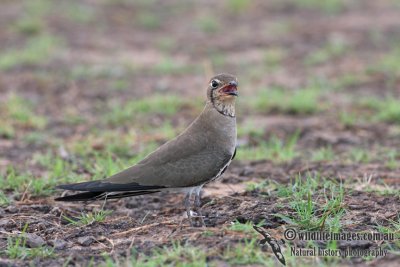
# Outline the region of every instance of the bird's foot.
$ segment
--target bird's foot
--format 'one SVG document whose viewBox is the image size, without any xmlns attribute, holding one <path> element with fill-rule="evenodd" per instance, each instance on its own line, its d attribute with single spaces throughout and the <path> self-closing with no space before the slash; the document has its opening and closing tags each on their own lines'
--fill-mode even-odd
<svg viewBox="0 0 400 267">
<path fill-rule="evenodd" d="M 204 220 L 204 216 L 197 216 L 198 219 L 199 217 L 199 223 L 200 221 L 199 227 L 201 227 L 205 228 L 206 226 Z"/>
<path fill-rule="evenodd" d="M 206 227 L 204 220 L 204 216 L 202 215 L 201 206 L 200 191 L 198 191 L 195 196 L 195 203 L 194 201 L 196 212 L 197 212 L 197 216 L 199 219 L 200 223 L 200 227 Z"/>
<path fill-rule="evenodd" d="M 188 211 L 187 212 L 187 216 L 191 227 L 195 227 L 195 222 L 194 224 L 193 218 L 196 218 L 197 214 L 191 210 L 190 210 Z"/>
<path fill-rule="evenodd" d="M 193 214 L 196 214 L 193 217 L 198 219 L 199 223 L 198 227 L 206 227 L 204 220 L 205 216 L 202 215 L 201 210 L 200 212 L 198 211 L 198 212 Z"/>
<path fill-rule="evenodd" d="M 195 208 L 196 212 L 191 210 L 190 207 L 190 195 L 191 193 L 189 192 L 184 199 L 184 206 L 185 204 L 186 214 L 187 216 L 191 227 L 205 227 L 204 217 L 202 214 L 201 209 L 200 205 L 201 207 L 200 195 L 198 194 L 196 194 L 195 201 L 194 200 Z M 198 218 L 199 220 L 199 224 L 201 225 L 196 225 L 192 219 L 193 218 Z"/>
<path fill-rule="evenodd" d="M 191 227 L 204 227 L 206 226 L 204 220 L 204 216 L 200 214 L 197 212 L 190 210 L 190 212 L 186 214 L 189 216 L 187 216 Z M 190 217 L 189 215 L 190 213 Z M 197 223 L 198 222 L 200 223 Z"/>
</svg>

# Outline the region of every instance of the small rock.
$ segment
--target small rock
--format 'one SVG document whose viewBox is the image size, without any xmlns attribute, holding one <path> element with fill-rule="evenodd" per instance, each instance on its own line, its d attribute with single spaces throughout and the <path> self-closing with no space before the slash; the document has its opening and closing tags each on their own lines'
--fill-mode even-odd
<svg viewBox="0 0 400 267">
<path fill-rule="evenodd" d="M 11 267 L 18 266 L 12 261 L 14 260 L 6 259 L 0 259 L 0 266 L 4 266 Z"/>
<path fill-rule="evenodd" d="M 7 240 L 5 239 L 0 239 L 0 247 L 3 248 L 7 247 Z M 0 266 L 2 266 L 1 263 Z"/>
<path fill-rule="evenodd" d="M 68 152 L 67 151 L 64 146 L 61 145 L 58 150 L 59 156 L 63 159 L 65 160 L 70 158 L 70 156 Z"/>
<path fill-rule="evenodd" d="M 57 239 L 53 240 L 50 240 L 49 242 L 52 247 L 57 250 L 60 250 L 65 248 L 67 244 L 67 242 L 63 240 Z"/>
<path fill-rule="evenodd" d="M 63 213 L 62 212 L 59 207 L 55 207 L 48 213 L 50 214 L 57 215 L 55 216 L 59 216 Z"/>
<path fill-rule="evenodd" d="M 87 246 L 91 245 L 94 241 L 95 243 L 95 238 L 92 236 L 86 236 L 78 238 L 77 243 L 83 246 Z"/>
<path fill-rule="evenodd" d="M 18 208 L 15 206 L 9 205 L 11 206 L 8 206 L 5 210 L 9 212 L 10 213 L 17 213 L 18 212 Z"/>
<path fill-rule="evenodd" d="M 5 226 L 9 225 L 10 221 L 9 219 L 0 219 L 0 226 L 4 227 Z"/>
<path fill-rule="evenodd" d="M 241 176 L 248 176 L 253 174 L 254 173 L 254 169 L 248 166 L 244 167 L 242 171 L 238 174 Z"/>
<path fill-rule="evenodd" d="M 35 248 L 40 247 L 46 244 L 43 238 L 33 233 L 25 233 L 24 236 L 26 239 L 26 245 L 31 248 Z"/>
</svg>

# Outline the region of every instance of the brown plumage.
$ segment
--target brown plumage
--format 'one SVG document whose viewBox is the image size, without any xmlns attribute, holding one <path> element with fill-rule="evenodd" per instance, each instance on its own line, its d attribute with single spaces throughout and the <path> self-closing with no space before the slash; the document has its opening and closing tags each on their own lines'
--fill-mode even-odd
<svg viewBox="0 0 400 267">
<path fill-rule="evenodd" d="M 77 191 L 86 191 L 83 193 L 57 198 L 58 201 L 77 201 L 107 199 L 118 198 L 153 193 L 166 190 L 181 190 L 186 192 L 185 204 L 189 219 L 191 214 L 189 208 L 191 195 L 194 190 L 196 194 L 195 205 L 200 216 L 201 223 L 205 225 L 200 210 L 200 192 L 203 185 L 219 177 L 225 170 L 234 156 L 236 145 L 236 132 L 235 101 L 237 94 L 237 78 L 229 74 L 219 74 L 210 80 L 207 90 L 207 101 L 203 111 L 181 134 L 161 146 L 137 164 L 110 177 L 103 180 L 57 186 L 58 188 Z"/>
</svg>

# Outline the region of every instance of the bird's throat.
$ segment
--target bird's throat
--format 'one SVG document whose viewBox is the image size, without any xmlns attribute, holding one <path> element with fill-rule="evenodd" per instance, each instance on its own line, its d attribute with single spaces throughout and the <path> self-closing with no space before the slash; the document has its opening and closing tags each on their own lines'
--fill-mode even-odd
<svg viewBox="0 0 400 267">
<path fill-rule="evenodd" d="M 212 103 L 213 107 L 220 113 L 226 116 L 235 117 L 235 101 L 226 101 L 214 100 Z"/>
</svg>

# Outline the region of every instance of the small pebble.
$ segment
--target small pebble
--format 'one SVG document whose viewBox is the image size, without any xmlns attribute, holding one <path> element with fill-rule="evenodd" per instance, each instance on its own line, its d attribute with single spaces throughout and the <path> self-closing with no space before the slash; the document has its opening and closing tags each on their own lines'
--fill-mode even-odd
<svg viewBox="0 0 400 267">
<path fill-rule="evenodd" d="M 79 237 L 77 241 L 77 243 L 83 246 L 88 246 L 92 244 L 94 241 L 95 243 L 95 238 L 92 236 L 85 236 L 83 237 Z"/>
<path fill-rule="evenodd" d="M 46 244 L 43 238 L 33 233 L 25 233 L 24 236 L 26 239 L 26 245 L 31 248 L 35 248 L 40 247 Z"/>
<path fill-rule="evenodd" d="M 59 250 L 64 249 L 66 247 L 67 243 L 66 241 L 58 239 L 53 240 L 49 241 L 50 244 L 54 249 Z"/>
</svg>

